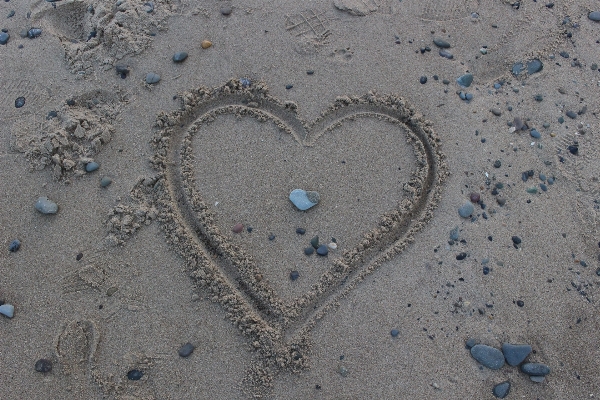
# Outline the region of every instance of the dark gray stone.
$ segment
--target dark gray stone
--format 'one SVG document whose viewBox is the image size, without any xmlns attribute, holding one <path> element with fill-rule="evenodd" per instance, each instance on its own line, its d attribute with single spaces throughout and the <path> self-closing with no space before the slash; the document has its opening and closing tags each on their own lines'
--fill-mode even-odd
<svg viewBox="0 0 600 400">
<path fill-rule="evenodd" d="M 58 205 L 47 198 L 47 197 L 43 196 L 39 197 L 35 205 L 36 210 L 43 214 L 56 214 L 58 210 Z"/>
<path fill-rule="evenodd" d="M 539 72 L 543 69 L 543 64 L 540 60 L 536 59 L 527 63 L 527 71 L 529 75 Z"/>
<path fill-rule="evenodd" d="M 515 344 L 504 343 L 502 346 L 502 351 L 507 363 L 512 366 L 516 366 L 525 360 L 532 350 L 532 346 L 525 344 L 521 344 L 513 345 Z"/>
<path fill-rule="evenodd" d="M 433 41 L 434 44 L 439 47 L 442 48 L 446 49 L 451 47 L 450 43 L 440 38 L 435 38 Z"/>
<path fill-rule="evenodd" d="M 526 363 L 521 366 L 521 371 L 531 376 L 544 376 L 548 375 L 551 371 L 549 367 L 547 365 L 540 363 Z"/>
<path fill-rule="evenodd" d="M 4 32 L 0 32 L 0 45 L 3 45 L 7 44 L 8 40 L 9 40 L 10 36 L 9 34 Z"/>
<path fill-rule="evenodd" d="M 479 344 L 471 347 L 471 354 L 478 362 L 487 367 L 491 369 L 500 369 L 505 363 L 505 359 L 503 353 L 499 350 L 490 346 Z"/>
<path fill-rule="evenodd" d="M 161 78 L 160 77 L 158 74 L 151 72 L 147 74 L 145 80 L 147 84 L 154 84 L 159 82 Z"/>
<path fill-rule="evenodd" d="M 316 251 L 318 255 L 323 256 L 327 256 L 328 252 L 328 246 L 326 245 L 322 245 L 318 247 Z"/>
<path fill-rule="evenodd" d="M 178 52 L 174 54 L 172 58 L 173 62 L 178 63 L 184 62 L 186 58 L 187 60 L 188 54 L 187 52 Z"/>
<path fill-rule="evenodd" d="M 588 14 L 588 18 L 591 20 L 598 22 L 600 21 L 600 11 L 593 11 Z"/>
<path fill-rule="evenodd" d="M 509 393 L 511 385 L 510 382 L 506 381 L 496 385 L 493 389 L 493 395 L 498 398 L 505 398 Z"/>
<path fill-rule="evenodd" d="M 192 354 L 195 348 L 195 346 L 188 342 L 180 348 L 178 352 L 180 356 L 185 358 Z"/>
<path fill-rule="evenodd" d="M 465 74 L 464 74 L 458 78 L 457 79 L 456 81 L 460 86 L 465 87 L 469 87 L 473 81 L 473 75 L 469 73 Z"/>
</svg>

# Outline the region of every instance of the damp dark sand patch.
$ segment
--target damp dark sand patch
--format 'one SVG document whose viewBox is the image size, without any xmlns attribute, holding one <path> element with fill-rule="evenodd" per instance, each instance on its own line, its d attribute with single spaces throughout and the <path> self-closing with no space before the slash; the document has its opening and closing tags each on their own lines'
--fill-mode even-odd
<svg viewBox="0 0 600 400">
<path fill-rule="evenodd" d="M 186 261 L 192 278 L 211 292 L 213 301 L 221 303 L 231 320 L 249 340 L 257 352 L 258 363 L 247 378 L 249 384 L 259 391 L 268 386 L 273 374 L 280 370 L 298 371 L 308 366 L 311 328 L 328 312 L 332 310 L 341 299 L 384 262 L 402 252 L 413 240 L 414 235 L 431 220 L 447 171 L 438 138 L 426 121 L 400 97 L 372 93 L 359 97 L 341 97 L 315 121 L 309 124 L 297 118 L 295 103 L 283 103 L 269 95 L 266 85 L 259 83 L 248 86 L 232 80 L 220 87 L 196 89 L 181 95 L 182 110 L 158 115 L 153 145 L 155 152 L 152 162 L 158 173 L 153 187 L 154 204 L 168 240 Z M 231 115 L 277 125 L 281 134 L 309 155 L 340 128 L 354 120 L 371 119 L 382 121 L 397 132 L 399 141 L 409 146 L 414 154 L 414 164 L 406 182 L 400 182 L 402 195 L 398 196 L 396 204 L 377 218 L 373 225 L 362 227 L 363 233 L 337 253 L 328 257 L 320 275 L 307 291 L 287 302 L 265 277 L 264 266 L 256 263 L 248 250 L 233 241 L 231 230 L 223 230 L 223 224 L 198 189 L 196 163 L 194 148 L 197 144 L 195 134 L 211 122 Z M 379 149 L 364 147 L 364 152 L 376 155 Z M 298 213 L 291 205 L 287 213 Z M 248 182 L 248 190 L 252 190 L 252 182 Z M 317 206 L 326 208 L 326 201 Z M 286 200 L 288 192 L 280 194 Z M 285 158 L 294 154 L 281 154 Z"/>
</svg>

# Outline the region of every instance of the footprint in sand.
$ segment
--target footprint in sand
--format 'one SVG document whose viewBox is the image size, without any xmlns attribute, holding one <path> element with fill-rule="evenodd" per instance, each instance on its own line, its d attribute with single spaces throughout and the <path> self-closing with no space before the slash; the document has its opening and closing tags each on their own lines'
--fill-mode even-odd
<svg viewBox="0 0 600 400">
<path fill-rule="evenodd" d="M 57 338 L 55 344 L 56 352 L 63 374 L 68 375 L 73 375 L 75 381 L 86 375 L 90 374 L 93 367 L 94 358 L 99 340 L 99 335 L 95 322 L 88 320 L 74 320 L 67 323 Z"/>
</svg>

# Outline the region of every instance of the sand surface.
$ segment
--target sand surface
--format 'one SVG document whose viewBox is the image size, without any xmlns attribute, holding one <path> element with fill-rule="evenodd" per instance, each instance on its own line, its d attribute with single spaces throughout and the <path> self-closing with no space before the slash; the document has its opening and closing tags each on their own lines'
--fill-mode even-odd
<svg viewBox="0 0 600 400">
<path fill-rule="evenodd" d="M 0 49 L 0 300 L 15 307 L 13 319 L 0 316 L 0 399 L 241 399 L 257 397 L 280 399 L 460 399 L 493 399 L 492 387 L 507 380 L 512 384 L 508 399 L 579 399 L 600 397 L 600 227 L 600 71 L 600 23 L 587 18 L 600 4 L 591 0 L 546 2 L 487 0 L 416 1 L 412 0 L 336 0 L 302 2 L 152 1 L 11 1 L 0 2 L 0 19 L 11 37 Z M 548 365 L 552 372 L 539 384 L 513 366 L 493 371 L 479 364 L 464 346 L 469 339 L 498 348 L 504 343 L 528 343 L 534 348 L 527 360 Z M 320 192 L 319 205 L 299 212 L 287 197 L 296 188 Z M 303 254 L 315 235 L 322 244 L 337 243 L 326 257 Z M 473 192 L 482 196 L 470 218 L 461 218 L 457 212 Z M 33 207 L 41 195 L 60 206 L 55 215 L 43 215 Z M 542 71 L 511 73 L 514 64 L 542 61 Z M 449 42 L 452 59 L 440 56 L 435 38 Z M 52 361 L 53 369 L 43 374 L 33 367 L 40 358 Z M 188 342 L 196 347 L 190 357 L 181 358 L 177 351 Z M 473 84 L 462 89 L 455 79 L 472 72 Z M 184 50 L 190 56 L 181 63 L 173 63 L 172 56 Z M 516 117 L 526 122 L 527 130 L 510 129 Z M 145 83 L 149 72 L 161 75 L 158 84 Z M 36 38 L 21 37 L 30 28 L 42 29 Z M 127 379 L 131 369 L 143 372 L 141 380 Z M 22 243 L 17 253 L 8 251 L 14 238 Z M 92 160 L 101 166 L 92 173 L 84 170 Z M 471 101 L 460 100 L 459 91 L 474 95 Z M 114 70 L 117 64 L 129 70 L 123 77 Z M 237 222 L 245 226 L 241 233 L 231 232 Z M 101 178 L 111 178 L 112 184 L 101 188 Z M 455 227 L 459 240 L 449 239 Z M 529 135 L 534 127 L 542 138 Z"/>
</svg>

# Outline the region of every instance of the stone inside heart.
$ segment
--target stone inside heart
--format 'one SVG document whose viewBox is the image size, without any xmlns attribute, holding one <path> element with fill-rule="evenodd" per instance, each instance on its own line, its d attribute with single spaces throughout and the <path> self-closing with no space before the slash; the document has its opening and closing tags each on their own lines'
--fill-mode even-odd
<svg viewBox="0 0 600 400">
<path fill-rule="evenodd" d="M 431 219 L 446 171 L 438 141 L 430 127 L 399 97 L 370 94 L 360 97 L 342 97 L 310 125 L 297 118 L 295 103 L 282 103 L 270 96 L 263 84 L 243 85 L 235 80 L 214 89 L 201 88 L 182 95 L 182 110 L 159 116 L 154 140 L 155 154 L 152 162 L 159 172 L 157 197 L 165 232 L 189 265 L 193 277 L 212 291 L 214 300 L 222 303 L 231 318 L 252 341 L 253 345 L 276 366 L 298 368 L 304 365 L 308 333 L 316 321 L 333 308 L 332 304 L 386 260 L 401 252 L 412 240 L 414 234 Z M 287 197 L 295 187 L 320 193 L 319 205 L 300 212 Z M 316 235 L 321 243 L 336 242 L 337 248 L 324 257 L 303 254 Z M 246 228 L 239 233 L 232 232 L 232 227 L 240 222 Z M 297 271 L 298 279 L 290 279 L 291 271 Z M 305 235 L 297 234 L 297 227 L 305 230 Z"/>
</svg>

